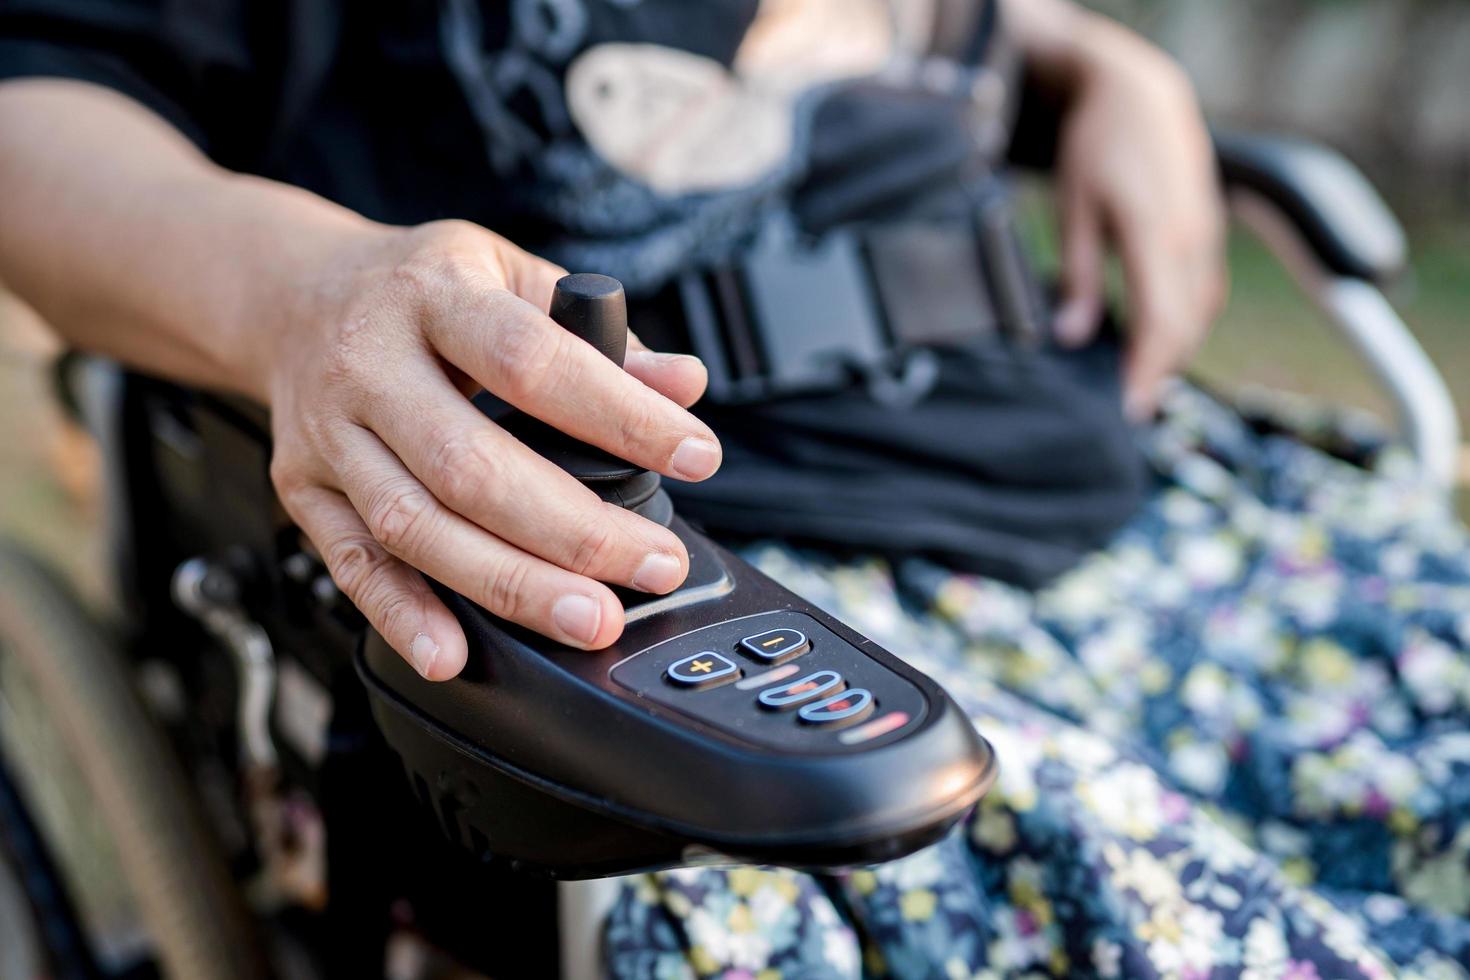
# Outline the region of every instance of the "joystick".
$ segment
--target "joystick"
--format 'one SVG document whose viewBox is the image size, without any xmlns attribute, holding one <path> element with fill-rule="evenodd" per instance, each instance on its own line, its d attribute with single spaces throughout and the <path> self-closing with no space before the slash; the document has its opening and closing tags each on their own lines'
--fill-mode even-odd
<svg viewBox="0 0 1470 980">
<path fill-rule="evenodd" d="M 624 291 L 617 279 L 603 275 L 583 273 L 565 276 L 556 284 L 549 311 L 551 318 L 571 333 L 590 344 L 619 367 L 623 366 L 626 355 L 628 326 Z"/>
<path fill-rule="evenodd" d="M 499 423 L 609 501 L 667 525 L 687 545 L 691 570 L 683 586 L 664 597 L 620 590 L 627 626 L 615 645 L 593 653 L 568 648 L 495 617 L 462 596 L 437 588 L 466 631 L 471 653 L 461 677 L 440 684 L 423 680 L 377 635 L 369 633 L 357 661 L 379 726 L 445 833 L 484 860 L 572 879 L 682 864 L 732 860 L 820 868 L 891 859 L 938 839 L 986 792 L 996 774 L 993 753 L 953 701 L 928 677 L 785 589 L 677 518 L 657 475 L 573 439 L 528 416 L 512 413 Z M 626 306 L 621 285 L 609 277 L 581 274 L 560 280 L 551 307 L 551 317 L 620 365 L 626 352 Z"/>
<path fill-rule="evenodd" d="M 568 436 L 529 415 L 515 412 L 500 420 L 500 424 L 532 449 L 549 459 L 597 493 L 603 499 L 668 527 L 673 517 L 673 507 L 657 473 L 645 470 Z M 611 277 L 593 274 L 566 275 L 556 284 L 550 308 L 550 317 L 622 368 L 626 354 L 628 332 L 625 295 L 621 284 Z"/>
</svg>

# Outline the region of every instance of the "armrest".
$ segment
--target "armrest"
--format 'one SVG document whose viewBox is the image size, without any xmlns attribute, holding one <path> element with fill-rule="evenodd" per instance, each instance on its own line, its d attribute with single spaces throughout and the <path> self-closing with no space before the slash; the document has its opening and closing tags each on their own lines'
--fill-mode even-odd
<svg viewBox="0 0 1470 980">
<path fill-rule="evenodd" d="M 1336 275 L 1385 284 L 1401 274 L 1407 262 L 1407 243 L 1402 227 L 1364 175 L 1342 155 L 1322 145 L 1294 138 L 1217 131 L 1212 135 L 1226 191 L 1246 190 L 1265 199 L 1285 215 L 1323 266 Z"/>
<path fill-rule="evenodd" d="M 1454 400 L 1440 372 L 1380 289 L 1405 267 L 1407 247 L 1403 229 L 1362 174 L 1340 155 L 1322 146 L 1295 139 L 1216 132 L 1214 138 L 1222 175 L 1236 216 L 1257 233 L 1340 332 L 1351 343 L 1394 400 L 1405 440 L 1412 448 L 1426 480 L 1450 501 L 1459 468 L 1459 422 Z"/>
</svg>

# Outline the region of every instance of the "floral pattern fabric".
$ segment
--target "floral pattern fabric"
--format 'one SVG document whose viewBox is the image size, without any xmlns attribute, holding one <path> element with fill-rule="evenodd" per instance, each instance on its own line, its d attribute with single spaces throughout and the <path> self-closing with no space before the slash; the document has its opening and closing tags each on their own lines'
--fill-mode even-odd
<svg viewBox="0 0 1470 980">
<path fill-rule="evenodd" d="M 898 862 L 827 876 L 746 867 L 680 870 L 629 878 L 605 928 L 606 967 L 617 978 L 776 978 L 1239 977 L 1245 980 L 1466 976 L 1470 966 L 1470 535 L 1441 500 L 1417 482 L 1404 455 L 1338 423 L 1317 434 L 1362 457 L 1360 468 L 1290 433 L 1246 418 L 1195 389 L 1182 388 L 1148 439 L 1159 489 L 1112 545 L 1037 594 L 919 562 L 844 561 L 775 544 L 748 547 L 745 558 L 942 682 L 997 751 L 1002 771 L 996 786 L 961 827 L 939 844 Z"/>
</svg>

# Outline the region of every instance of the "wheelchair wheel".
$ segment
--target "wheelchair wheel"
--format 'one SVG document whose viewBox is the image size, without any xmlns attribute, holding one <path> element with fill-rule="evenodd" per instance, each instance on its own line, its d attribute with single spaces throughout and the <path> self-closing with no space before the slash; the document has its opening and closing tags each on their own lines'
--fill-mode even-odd
<svg viewBox="0 0 1470 980">
<path fill-rule="evenodd" d="M 67 893 L 47 850 L 24 808 L 9 772 L 0 763 L 0 978 L 29 978 L 50 977 L 59 980 L 91 980 L 98 975 L 97 965 L 85 940 Z"/>
<path fill-rule="evenodd" d="M 45 976 L 51 973 L 46 960 L 39 931 L 17 873 L 0 856 L 0 977 L 28 978 Z"/>
<path fill-rule="evenodd" d="M 0 853 L 0 977 L 40 977 L 54 972 L 49 964 L 38 918 L 25 889 L 22 873 L 5 853 Z"/>
<path fill-rule="evenodd" d="M 124 660 L 66 587 L 55 576 L 20 549 L 0 541 L 0 775 L 14 804 L 7 809 L 0 785 L 0 946 L 8 946 L 7 928 L 48 968 L 42 975 L 84 976 L 133 971 L 151 958 L 165 977 L 238 980 L 266 975 L 248 916 L 168 745 L 135 695 Z M 71 904 L 88 965 L 68 945 L 61 910 Z M 28 900 L 6 902 L 6 880 Z M 8 977 L 9 964 L 0 956 L 0 973 Z"/>
</svg>

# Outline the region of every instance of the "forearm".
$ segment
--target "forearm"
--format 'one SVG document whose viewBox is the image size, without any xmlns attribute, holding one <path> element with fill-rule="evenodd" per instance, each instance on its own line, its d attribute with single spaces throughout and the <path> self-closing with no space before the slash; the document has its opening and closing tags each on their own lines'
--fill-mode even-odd
<svg viewBox="0 0 1470 980">
<path fill-rule="evenodd" d="M 1028 81 L 1063 95 L 1085 80 L 1085 76 L 1102 62 L 1124 54 L 1161 60 L 1153 48 L 1116 22 L 1068 0 L 1001 0 L 1005 26 L 1021 52 L 1026 64 Z"/>
<path fill-rule="evenodd" d="M 225 171 L 210 162 L 169 125 L 133 101 L 100 87 L 68 81 L 24 80 L 0 84 L 0 280 L 35 307 L 71 345 L 105 354 L 150 372 L 267 399 L 265 363 L 276 331 L 311 287 L 302 275 L 352 236 L 374 234 L 378 226 L 302 190 Z"/>
</svg>

